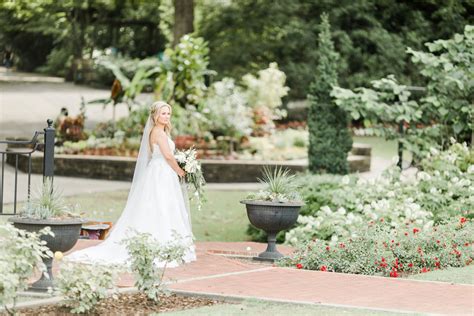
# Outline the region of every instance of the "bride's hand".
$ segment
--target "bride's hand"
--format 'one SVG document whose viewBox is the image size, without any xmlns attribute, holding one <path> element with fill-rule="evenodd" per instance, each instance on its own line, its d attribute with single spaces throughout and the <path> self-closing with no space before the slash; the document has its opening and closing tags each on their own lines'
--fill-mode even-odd
<svg viewBox="0 0 474 316">
<path fill-rule="evenodd" d="M 186 173 L 185 172 L 184 170 L 180 168 L 178 172 L 177 173 L 180 178 L 184 177 Z"/>
</svg>

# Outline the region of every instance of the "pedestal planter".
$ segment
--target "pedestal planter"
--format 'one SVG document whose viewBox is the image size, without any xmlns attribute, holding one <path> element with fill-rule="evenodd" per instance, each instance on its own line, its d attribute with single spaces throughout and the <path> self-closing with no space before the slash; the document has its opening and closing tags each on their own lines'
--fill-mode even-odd
<svg viewBox="0 0 474 316">
<path fill-rule="evenodd" d="M 55 220 L 42 220 L 26 218 L 20 218 L 14 217 L 9 219 L 16 228 L 25 230 L 29 232 L 37 232 L 46 227 L 49 226 L 54 234 L 54 236 L 41 236 L 41 240 L 46 241 L 46 245 L 53 253 L 57 251 L 64 252 L 71 250 L 78 240 L 83 220 L 79 219 Z M 47 291 L 49 287 L 53 287 L 53 281 L 52 266 L 53 258 L 45 258 L 43 261 L 47 268 L 48 278 L 43 275 L 39 280 L 32 284 L 30 290 L 37 291 Z"/>
<path fill-rule="evenodd" d="M 279 231 L 289 228 L 295 223 L 299 215 L 300 208 L 304 203 L 280 203 L 252 200 L 244 200 L 240 202 L 246 205 L 247 213 L 250 223 L 256 227 L 265 231 L 268 235 L 267 242 L 267 249 L 258 255 L 255 259 L 273 261 L 282 258 L 283 256 L 276 248 L 276 236 Z"/>
</svg>

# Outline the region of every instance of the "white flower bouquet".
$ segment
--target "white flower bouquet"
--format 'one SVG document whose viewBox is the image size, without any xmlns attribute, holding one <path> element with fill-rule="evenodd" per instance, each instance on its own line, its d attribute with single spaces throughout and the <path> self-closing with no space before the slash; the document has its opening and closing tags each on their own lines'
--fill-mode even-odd
<svg viewBox="0 0 474 316">
<path fill-rule="evenodd" d="M 191 184 L 194 191 L 193 197 L 197 197 L 197 202 L 198 210 L 200 210 L 202 206 L 204 199 L 204 192 L 205 180 L 201 169 L 201 165 L 197 159 L 196 151 L 194 148 L 190 148 L 190 149 L 182 151 L 176 151 L 175 156 L 179 166 L 186 172 L 184 179 L 185 182 Z"/>
</svg>

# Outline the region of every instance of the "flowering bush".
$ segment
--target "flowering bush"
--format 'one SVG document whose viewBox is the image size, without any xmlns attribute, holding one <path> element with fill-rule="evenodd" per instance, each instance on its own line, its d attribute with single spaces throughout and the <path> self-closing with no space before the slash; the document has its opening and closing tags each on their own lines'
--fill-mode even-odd
<svg viewBox="0 0 474 316">
<path fill-rule="evenodd" d="M 198 201 L 197 205 L 199 210 L 201 209 L 204 198 L 204 191 L 205 181 L 199 161 L 197 160 L 196 151 L 193 147 L 189 149 L 184 151 L 177 151 L 175 155 L 178 164 L 186 173 L 185 177 L 185 181 L 193 186 L 194 190 L 194 195 Z"/>
<path fill-rule="evenodd" d="M 274 127 L 273 120 L 284 117 L 286 113 L 278 108 L 282 105 L 282 98 L 288 94 L 289 88 L 285 86 L 286 74 L 279 70 L 276 62 L 270 63 L 269 68 L 258 71 L 258 77 L 251 74 L 248 74 L 242 77 L 243 85 L 247 88 L 246 92 L 248 103 L 254 111 L 254 133 L 258 135 L 270 132 Z"/>
<path fill-rule="evenodd" d="M 134 272 L 136 281 L 135 286 L 146 294 L 150 300 L 159 301 L 159 295 L 166 290 L 163 283 L 163 278 L 166 267 L 170 262 L 182 263 L 185 251 L 188 247 L 185 240 L 178 235 L 174 236 L 173 241 L 166 244 L 162 244 L 157 241 L 148 233 L 137 233 L 123 241 L 131 257 L 131 270 Z"/>
<path fill-rule="evenodd" d="M 225 78 L 220 81 L 213 83 L 202 111 L 208 120 L 208 129 L 219 135 L 229 136 L 237 140 L 241 137 L 251 135 L 253 122 L 251 111 L 247 104 L 246 96 L 240 87 L 236 86 L 234 80 L 230 78 Z"/>
<path fill-rule="evenodd" d="M 357 237 L 345 237 L 336 244 L 332 244 L 326 241 L 315 240 L 305 243 L 298 248 L 294 255 L 283 259 L 279 264 L 285 266 L 291 266 L 314 270 L 398 277 L 402 273 L 418 273 L 450 267 L 461 267 L 470 264 L 474 258 L 474 225 L 471 220 L 463 217 L 441 222 L 436 226 L 424 229 L 414 225 L 407 225 L 394 229 L 384 221 L 379 220 L 362 229 Z"/>
<path fill-rule="evenodd" d="M 33 275 L 36 269 L 43 273 L 46 273 L 46 267 L 42 261 L 42 258 L 48 258 L 52 257 L 52 253 L 46 245 L 45 241 L 40 240 L 40 235 L 53 235 L 49 227 L 43 229 L 37 233 L 32 233 L 17 229 L 10 224 L 0 225 L 0 299 L 0 305 L 4 305 L 7 312 L 13 315 L 18 293 L 28 288 L 28 281 Z M 13 308 L 7 308 L 6 304 L 13 304 Z"/>
<path fill-rule="evenodd" d="M 56 292 L 64 297 L 63 305 L 69 308 L 72 313 L 86 313 L 92 311 L 99 301 L 107 297 L 108 289 L 114 289 L 115 283 L 119 270 L 115 267 L 100 265 L 89 265 L 69 262 L 61 264 L 61 268 L 59 274 L 55 279 L 55 283 L 57 287 Z"/>
<path fill-rule="evenodd" d="M 407 223 L 413 223 L 420 227 L 428 228 L 445 216 L 473 216 L 470 212 L 474 206 L 474 187 L 471 185 L 474 181 L 473 151 L 465 145 L 455 143 L 452 147 L 445 151 L 440 152 L 435 150 L 421 164 L 423 171 L 418 172 L 416 178 L 406 178 L 395 168 L 387 170 L 382 177 L 372 180 L 359 179 L 347 176 L 333 178 L 329 176 L 317 177 L 308 175 L 299 178 L 300 190 L 306 204 L 298 221 L 299 226 L 287 233 L 285 237 L 287 243 L 295 245 L 302 241 L 310 240 L 314 238 L 330 240 L 335 244 L 341 238 L 356 237 L 359 230 L 369 222 L 378 220 L 382 218 L 394 228 L 402 227 Z"/>
</svg>

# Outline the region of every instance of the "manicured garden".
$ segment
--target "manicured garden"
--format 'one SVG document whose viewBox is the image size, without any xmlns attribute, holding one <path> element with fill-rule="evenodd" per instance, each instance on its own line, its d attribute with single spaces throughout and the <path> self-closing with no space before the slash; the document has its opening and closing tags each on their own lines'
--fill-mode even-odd
<svg viewBox="0 0 474 316">
<path fill-rule="evenodd" d="M 178 150 L 192 149 L 193 168 L 185 167 L 189 157 L 181 150 L 175 157 L 194 187 L 191 203 L 192 230 L 201 255 L 196 263 L 174 271 L 186 275 L 188 267 L 204 273 L 179 280 L 183 283 L 200 282 L 204 296 L 166 296 L 168 284 L 167 266 L 183 264 L 186 250 L 191 245 L 176 235 L 166 244 L 145 233 L 133 230 L 122 242 L 130 257 L 126 265 L 85 265 L 62 258 L 78 239 L 79 232 L 63 236 L 59 226 L 74 225 L 77 232 L 87 220 L 115 223 L 124 209 L 129 191 L 97 192 L 63 197 L 47 176 L 38 191 L 19 205 L 19 217 L 0 218 L 0 303 L 11 316 L 34 278 L 42 277 L 42 289 L 57 298 L 55 305 L 30 308 L 21 312 L 28 316 L 40 313 L 113 314 L 172 312 L 171 315 L 244 313 L 249 315 L 276 314 L 387 314 L 372 310 L 240 300 L 245 294 L 238 281 L 268 273 L 259 296 L 269 298 L 275 289 L 265 285 L 279 273 L 302 278 L 350 277 L 401 284 L 409 279 L 472 285 L 474 250 L 474 92 L 474 28 L 467 4 L 380 3 L 368 1 L 351 3 L 298 1 L 275 3 L 271 1 L 162 1 L 158 4 L 130 1 L 88 1 L 84 4 L 36 0 L 16 3 L 0 3 L 0 44 L 14 47 L 19 68 L 61 75 L 77 83 L 110 87 L 110 95 L 104 99 L 82 100 L 80 113 L 70 113 L 63 107 L 55 121 L 55 154 L 126 157 L 130 164 L 138 153 L 144 128 L 150 116 L 150 105 L 140 97 L 144 94 L 167 103 L 172 111 L 172 136 Z M 202 167 L 194 160 L 196 152 L 199 159 L 307 164 L 307 172 L 295 172 L 279 167 L 263 167 L 260 190 L 203 188 Z M 369 143 L 376 160 L 393 161 L 392 166 L 376 177 L 349 173 L 353 142 Z M 267 250 L 252 259 L 250 246 L 238 251 L 206 248 L 212 242 L 238 243 L 241 249 L 246 241 L 268 242 Z M 112 107 L 112 118 L 86 130 L 90 106 Z M 231 303 L 218 300 L 211 291 L 234 276 Z M 117 288 L 124 275 L 135 289 L 127 294 Z M 291 248 L 284 257 L 274 249 L 275 241 Z M 53 242 L 67 239 L 70 244 L 53 250 Z M 127 107 L 127 116 L 115 117 L 117 107 Z M 124 174 L 132 171 L 129 163 L 127 169 L 109 165 Z M 305 106 L 295 110 L 289 105 L 304 102 Z M 199 266 L 201 257 L 210 272 Z"/>
</svg>

